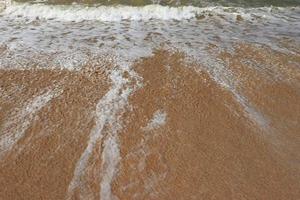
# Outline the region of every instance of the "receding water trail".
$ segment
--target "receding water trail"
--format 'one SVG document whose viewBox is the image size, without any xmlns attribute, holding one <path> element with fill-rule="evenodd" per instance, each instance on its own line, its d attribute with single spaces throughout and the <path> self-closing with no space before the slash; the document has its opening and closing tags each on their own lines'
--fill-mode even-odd
<svg viewBox="0 0 300 200">
<path fill-rule="evenodd" d="M 58 88 L 51 88 L 45 90 L 42 94 L 38 95 L 32 99 L 25 103 L 25 105 L 21 108 L 16 108 L 15 112 L 13 112 L 11 116 L 4 121 L 6 121 L 3 126 L 0 130 L 2 133 L 0 136 L 0 158 L 2 157 L 25 135 L 27 129 L 35 118 L 37 113 L 53 99 L 59 96 L 63 91 L 62 89 Z"/>
<path fill-rule="evenodd" d="M 102 154 L 102 168 L 103 172 L 102 174 L 100 188 L 101 186 L 100 193 L 100 199 L 105 200 L 114 200 L 118 198 L 112 194 L 112 182 L 117 172 L 117 168 L 120 160 L 121 160 L 119 146 L 117 138 L 117 135 L 113 135 L 108 137 L 104 142 L 104 146 Z"/>
<path fill-rule="evenodd" d="M 133 77 L 130 77 L 135 73 L 127 71 L 130 68 L 117 66 L 108 73 L 112 83 L 111 88 L 103 98 L 101 98 L 96 107 L 95 126 L 90 134 L 90 137 L 86 148 L 82 154 L 76 165 L 73 178 L 70 183 L 67 198 L 72 200 L 75 190 L 79 189 L 79 196 L 83 197 L 90 195 L 89 187 L 87 182 L 85 181 L 89 160 L 100 159 L 91 157 L 96 145 L 102 143 L 104 146 L 102 154 L 102 161 L 103 163 L 101 171 L 101 178 L 102 180 L 100 185 L 101 189 L 100 195 L 102 199 L 111 199 L 112 195 L 110 192 L 111 188 L 110 184 L 115 174 L 119 158 L 117 138 L 117 133 L 121 127 L 121 123 L 119 117 L 127 104 L 127 99 L 136 86 L 125 89 Z M 124 72 L 131 76 L 127 78 L 124 78 Z M 109 129 L 104 131 L 105 125 Z"/>
</svg>

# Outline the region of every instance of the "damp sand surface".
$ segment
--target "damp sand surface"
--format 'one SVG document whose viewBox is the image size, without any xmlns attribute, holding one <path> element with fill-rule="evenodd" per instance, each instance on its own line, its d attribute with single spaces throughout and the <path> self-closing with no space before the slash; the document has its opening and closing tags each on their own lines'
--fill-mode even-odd
<svg viewBox="0 0 300 200">
<path fill-rule="evenodd" d="M 121 135 L 121 150 L 123 161 L 120 166 L 120 171 L 114 185 L 114 190 L 125 199 L 187 199 L 258 199 L 262 198 L 271 199 L 297 199 L 299 195 L 299 158 L 295 152 L 299 152 L 299 141 L 297 141 L 298 123 L 293 123 L 299 119 L 299 114 L 290 110 L 290 106 L 299 111 L 297 100 L 299 100 L 299 94 L 294 86 L 279 82 L 271 81 L 268 86 L 261 82 L 255 82 L 263 88 L 257 90 L 246 85 L 242 80 L 248 78 L 253 80 L 256 76 L 248 77 L 251 70 L 247 69 L 240 74 L 240 79 L 245 94 L 256 92 L 255 98 L 249 95 L 250 101 L 256 108 L 268 116 L 265 110 L 272 109 L 266 94 L 273 98 L 275 108 L 268 128 L 263 129 L 249 118 L 243 106 L 238 102 L 233 94 L 219 85 L 204 71 L 195 71 L 199 66 L 184 64 L 182 55 L 178 54 L 172 55 L 160 51 L 152 57 L 146 59 L 137 65 L 137 70 L 144 79 L 145 85 L 129 99 L 133 107 L 133 111 L 126 116 L 126 127 Z M 158 112 L 165 113 L 165 123 L 151 130 L 143 129 L 153 122 L 153 117 Z M 280 130 L 277 123 L 280 119 L 285 121 L 285 130 Z M 293 105 L 286 106 L 281 101 L 287 101 Z M 243 58 L 235 56 L 232 62 Z M 287 94 L 282 95 L 283 87 L 285 87 Z M 292 113 L 288 116 L 283 116 L 285 112 Z M 274 144 L 278 139 L 282 145 Z M 250 50 L 241 48 L 246 51 Z"/>
<path fill-rule="evenodd" d="M 242 43 L 235 45 L 234 51 L 219 51 L 213 44 L 207 48 L 225 67 L 226 73 L 219 75 L 203 64 L 187 59 L 187 55 L 179 51 L 155 50 L 152 55 L 138 60 L 129 68 L 122 68 L 105 60 L 98 66 L 87 66 L 75 71 L 63 69 L 1 69 L 0 74 L 0 186 L 0 199 L 167 199 L 247 199 L 298 199 L 300 195 L 299 121 L 300 117 L 299 68 L 300 59 L 299 54 L 288 54 L 263 46 Z M 227 85 L 221 81 L 230 79 Z"/>
</svg>

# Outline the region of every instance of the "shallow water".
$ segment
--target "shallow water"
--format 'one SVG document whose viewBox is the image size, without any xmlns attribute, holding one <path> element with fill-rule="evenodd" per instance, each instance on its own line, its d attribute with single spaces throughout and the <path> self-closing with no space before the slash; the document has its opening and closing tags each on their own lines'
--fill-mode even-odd
<svg viewBox="0 0 300 200">
<path fill-rule="evenodd" d="M 281 39 L 288 39 L 299 43 L 300 11 L 299 7 L 285 8 L 270 8 L 266 7 L 260 8 L 244 8 L 210 7 L 203 8 L 191 7 L 173 8 L 156 5 L 141 7 L 85 7 L 81 5 L 67 6 L 52 6 L 41 4 L 13 4 L 4 11 L 1 16 L 0 27 L 1 34 L 0 41 L 2 47 L 6 49 L 2 55 L 1 68 L 25 67 L 31 64 L 41 67 L 57 67 L 78 68 L 92 56 L 98 56 L 105 53 L 119 57 L 121 61 L 133 61 L 139 58 L 150 55 L 153 49 L 163 46 L 170 48 L 177 48 L 185 53 L 198 59 L 207 58 L 207 46 L 212 44 L 216 45 L 221 49 L 230 49 L 234 42 L 248 42 L 267 45 L 275 49 L 286 50 L 279 45 Z"/>
</svg>

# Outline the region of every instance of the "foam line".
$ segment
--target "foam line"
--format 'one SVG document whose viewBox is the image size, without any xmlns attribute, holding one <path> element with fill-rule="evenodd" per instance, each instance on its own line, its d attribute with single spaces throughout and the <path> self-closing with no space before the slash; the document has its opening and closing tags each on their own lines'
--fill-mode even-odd
<svg viewBox="0 0 300 200">
<path fill-rule="evenodd" d="M 115 173 L 119 158 L 119 154 L 118 145 L 116 141 L 117 135 L 116 135 L 121 126 L 118 120 L 118 116 L 126 106 L 128 97 L 133 90 L 131 89 L 124 89 L 124 87 L 128 82 L 128 80 L 122 76 L 125 69 L 116 68 L 110 72 L 110 78 L 112 82 L 112 87 L 98 103 L 96 107 L 96 124 L 92 131 L 86 148 L 77 162 L 72 180 L 69 185 L 67 199 L 72 199 L 76 190 L 78 190 L 80 196 L 85 197 L 91 194 L 89 187 L 86 183 L 84 177 L 87 174 L 88 162 L 91 158 L 92 152 L 96 146 L 97 142 L 103 139 L 104 135 L 103 130 L 105 125 L 109 127 L 108 134 L 104 143 L 104 148 L 102 154 L 103 158 L 102 175 L 101 189 L 100 193 L 101 199 L 106 199 L 112 196 L 110 192 L 110 183 L 111 183 Z"/>
<path fill-rule="evenodd" d="M 272 15 L 267 15 L 273 11 L 266 7 L 260 8 L 253 8 L 249 9 L 241 8 L 215 7 L 203 7 L 203 8 L 191 6 L 173 7 L 157 5 L 149 5 L 141 7 L 125 6 L 99 6 L 89 7 L 82 5 L 52 5 L 21 3 L 14 3 L 5 9 L 4 13 L 13 17 L 24 17 L 35 20 L 36 19 L 49 19 L 61 21 L 75 21 L 77 22 L 90 20 L 107 21 L 119 21 L 123 20 L 144 21 L 153 19 L 162 20 L 183 20 L 195 18 L 200 15 L 205 15 L 209 13 L 218 15 L 219 14 L 235 17 L 237 14 L 241 15 L 245 18 L 249 18 L 253 14 L 263 17 L 272 17 Z M 280 10 L 284 8 L 276 8 Z M 289 10 L 293 8 L 285 8 Z"/>
</svg>

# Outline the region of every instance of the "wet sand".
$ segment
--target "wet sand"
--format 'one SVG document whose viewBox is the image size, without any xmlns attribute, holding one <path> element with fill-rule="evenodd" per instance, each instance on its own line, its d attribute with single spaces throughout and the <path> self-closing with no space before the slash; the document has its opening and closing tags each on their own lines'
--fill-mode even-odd
<svg viewBox="0 0 300 200">
<path fill-rule="evenodd" d="M 23 136 L 18 139 L 7 152 L 1 150 L 0 186 L 1 185 L 0 199 L 64 199 L 69 183 L 72 178 L 75 165 L 87 142 L 88 133 L 89 133 L 94 124 L 94 109 L 98 100 L 104 95 L 109 86 L 106 76 L 102 70 L 97 70 L 77 72 L 42 70 L 31 70 L 17 71 L 1 71 L 1 87 L 2 91 L 1 104 L 1 143 L 4 139 L 3 134 L 10 134 L 12 138 L 17 134 L 24 130 Z M 55 97 L 48 101 L 45 105 L 35 112 L 33 117 L 26 115 L 21 118 L 17 115 L 30 107 L 30 101 L 36 96 L 53 88 L 57 88 L 62 91 Z M 13 122 L 13 126 L 5 129 L 6 123 Z M 30 120 L 27 127 L 23 127 L 27 119 Z M 12 115 L 17 116 L 12 119 Z"/>
<path fill-rule="evenodd" d="M 128 88 L 134 88 L 123 111 L 108 112 L 108 116 L 116 115 L 121 127 L 115 131 L 111 127 L 116 123 L 103 123 L 97 114 L 102 101 L 113 88 L 106 65 L 95 68 L 88 67 L 78 71 L 36 69 L 24 70 L 0 70 L 0 77 L 0 145 L 0 199 L 125 199 L 298 199 L 300 195 L 300 168 L 299 161 L 300 143 L 298 135 L 300 130 L 299 55 L 284 54 L 267 48 L 246 44 L 236 45 L 235 52 L 218 52 L 211 46 L 211 50 L 223 63 L 234 78 L 234 92 L 220 84 L 206 68 L 196 63 L 188 63 L 183 53 L 160 50 L 155 51 L 153 56 L 145 58 L 134 63 L 133 70 L 138 74 L 141 87 L 135 87 L 138 78 L 132 78 L 129 72 L 122 72 L 123 78 L 129 81 L 119 89 L 120 95 Z M 251 118 L 250 108 L 260 114 L 260 118 Z M 104 136 L 97 136 L 99 125 Z M 97 137 L 94 142 L 92 138 L 94 131 Z M 114 147 L 118 152 L 108 148 Z M 236 97 L 244 97 L 242 101 Z"/>
<path fill-rule="evenodd" d="M 249 119 L 245 117 L 244 111 L 230 92 L 222 88 L 210 78 L 206 72 L 195 73 L 196 66 L 185 66 L 180 55 L 170 55 L 165 52 L 160 52 L 138 64 L 137 70 L 144 79 L 145 86 L 134 94 L 130 100 L 133 110 L 127 117 L 127 127 L 121 134 L 121 145 L 122 159 L 119 175 L 115 182 L 114 189 L 123 199 L 175 199 L 227 199 L 297 199 L 299 195 L 299 165 L 295 164 L 297 170 L 293 171 L 291 166 L 285 162 L 285 156 L 279 158 L 279 153 L 273 149 L 273 144 L 265 134 L 274 134 L 267 129 L 266 133 Z M 142 130 L 147 124 L 158 109 L 166 112 L 166 125 L 149 131 Z M 294 130 L 300 130 L 298 126 L 281 133 L 285 135 L 292 134 L 296 137 Z M 289 99 L 290 97 L 277 92 L 281 99 Z M 293 150 L 296 155 L 299 150 L 299 142 Z M 284 144 L 288 147 L 296 141 L 291 140 Z M 299 100 L 295 89 L 292 98 Z M 300 110 L 296 102 L 294 102 L 294 109 Z M 278 107 L 276 111 L 285 106 L 275 103 Z M 298 162 L 297 158 L 293 157 L 293 161 Z M 251 92 L 254 88 L 247 87 Z M 272 87 L 277 88 L 277 84 Z M 278 91 L 282 90 L 278 86 Z"/>
<path fill-rule="evenodd" d="M 300 75 L 300 71 L 299 67 L 300 59 L 299 55 L 292 55 L 273 51 L 269 48 L 265 47 L 260 47 L 256 48 L 253 46 L 245 44 L 246 45 L 238 45 L 234 53 L 230 54 L 222 52 L 220 58 L 227 61 L 227 67 L 234 72 L 239 81 L 237 89 L 247 96 L 249 102 L 262 113 L 265 117 L 266 122 L 265 127 L 265 135 L 267 140 L 272 143 L 275 150 L 279 153 L 282 158 L 287 159 L 288 166 L 299 170 L 300 155 L 299 154 L 300 142 L 298 134 L 300 129 L 299 115 L 300 106 L 299 101 L 300 95 L 299 91 Z"/>
</svg>

